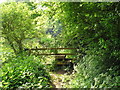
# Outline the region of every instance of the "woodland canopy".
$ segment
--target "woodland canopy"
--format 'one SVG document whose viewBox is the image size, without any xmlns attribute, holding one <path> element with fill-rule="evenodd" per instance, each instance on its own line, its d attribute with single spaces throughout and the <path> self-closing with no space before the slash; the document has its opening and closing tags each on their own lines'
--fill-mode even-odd
<svg viewBox="0 0 120 90">
<path fill-rule="evenodd" d="M 66 58 L 74 58 L 71 60 L 72 66 L 65 66 L 68 68 L 67 72 L 70 72 L 71 69 L 73 69 L 69 77 L 66 81 L 62 79 L 65 83 L 61 88 L 118 88 L 120 85 L 120 2 L 41 2 L 37 3 L 33 2 L 9 2 L 0 4 L 1 8 L 0 7 L 1 12 L 0 19 L 1 24 L 0 29 L 0 45 L 1 43 L 0 52 L 0 59 L 3 64 L 1 66 L 0 72 L 3 72 L 0 75 L 2 78 L 2 88 L 12 89 L 21 88 L 31 88 L 29 89 L 38 88 L 56 88 L 50 83 L 53 83 L 50 74 L 53 70 L 55 70 L 57 66 L 55 64 L 55 58 L 51 56 L 41 55 L 40 57 L 39 53 L 72 53 L 77 55 L 67 55 Z M 40 50 L 29 52 L 25 49 L 31 49 L 34 48 L 76 48 L 78 49 L 64 50 Z M 50 67 L 45 63 L 51 63 Z"/>
</svg>

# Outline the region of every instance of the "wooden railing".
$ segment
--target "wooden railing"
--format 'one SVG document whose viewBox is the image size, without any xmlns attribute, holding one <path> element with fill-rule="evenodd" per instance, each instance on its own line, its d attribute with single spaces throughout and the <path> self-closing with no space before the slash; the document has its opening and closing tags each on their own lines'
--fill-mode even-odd
<svg viewBox="0 0 120 90">
<path fill-rule="evenodd" d="M 49 50 L 62 49 L 79 49 L 77 48 L 33 48 L 31 49 L 25 48 L 25 50 Z"/>
<path fill-rule="evenodd" d="M 78 49 L 76 48 L 33 48 L 29 49 L 27 48 L 23 50 L 27 51 L 31 51 L 29 52 L 33 51 L 44 50 L 58 50 L 67 49 L 65 50 L 72 49 Z M 58 54 L 54 53 L 46 54 L 48 53 L 43 53 L 41 54 L 37 54 L 40 55 L 76 55 L 76 53 L 56 53 Z"/>
<path fill-rule="evenodd" d="M 67 61 L 74 60 L 71 58 L 66 58 L 66 55 L 77 55 L 77 53 L 37 53 L 37 55 L 55 55 L 55 60 L 60 61 L 64 60 Z M 26 48 L 25 51 L 29 51 L 29 55 L 32 51 L 34 51 L 38 52 L 38 50 L 60 50 L 65 49 L 66 50 L 77 49 L 79 48 L 32 48 L 30 49 Z M 33 54 L 35 54 L 34 52 Z"/>
</svg>

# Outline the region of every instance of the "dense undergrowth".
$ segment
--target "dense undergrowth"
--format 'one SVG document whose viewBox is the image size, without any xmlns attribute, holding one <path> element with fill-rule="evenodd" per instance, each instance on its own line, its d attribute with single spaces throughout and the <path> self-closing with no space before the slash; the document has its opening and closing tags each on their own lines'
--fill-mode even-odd
<svg viewBox="0 0 120 90">
<path fill-rule="evenodd" d="M 2 68 L 3 73 L 2 76 L 2 80 L 3 88 L 13 89 L 22 87 L 25 88 L 34 88 L 38 87 L 43 88 L 47 88 L 51 87 L 50 82 L 50 77 L 46 70 L 51 71 L 58 70 L 57 66 L 55 65 L 56 61 L 54 61 L 51 57 L 47 59 L 46 55 L 38 58 L 34 56 L 29 56 L 25 54 L 21 55 L 18 54 L 22 52 L 28 48 L 29 54 L 31 53 L 37 56 L 43 53 L 47 55 L 48 53 L 57 54 L 60 52 L 57 50 L 48 50 L 44 51 L 40 50 L 33 51 L 36 49 L 41 48 L 78 48 L 75 50 L 67 51 L 65 52 L 64 50 L 60 53 L 70 53 L 77 54 L 77 60 L 72 63 L 74 67 L 73 74 L 69 80 L 70 81 L 69 85 L 63 85 L 67 88 L 118 88 L 120 85 L 120 21 L 120 3 L 110 2 L 96 3 L 90 2 L 42 2 L 38 3 L 30 2 L 14 2 L 10 3 L 6 3 L 2 5 L 0 10 L 3 10 L 0 21 L 2 22 L 0 37 L 3 37 L 0 39 L 3 49 L 2 53 L 7 52 L 10 54 L 10 48 L 16 56 L 12 56 L 5 54 L 0 59 L 5 62 L 3 63 Z M 69 71 L 72 67 L 68 68 L 69 64 L 66 69 L 66 66 L 64 69 Z M 41 64 L 53 64 L 44 66 Z M 29 50 L 29 49 L 34 48 L 34 50 Z M 70 56 L 71 59 L 75 56 Z"/>
<path fill-rule="evenodd" d="M 76 77 L 71 80 L 71 85 L 67 87 L 76 88 L 118 88 L 120 85 L 120 38 L 119 40 L 120 34 L 120 27 L 119 19 L 120 21 L 119 14 L 119 9 L 120 3 L 112 3 L 108 2 L 102 3 L 93 3 L 89 2 L 85 3 L 70 2 L 68 3 L 53 3 L 53 5 L 57 5 L 58 7 L 54 8 L 50 7 L 54 10 L 56 10 L 56 16 L 55 14 L 53 18 L 59 18 L 63 24 L 64 25 L 64 29 L 61 35 L 63 39 L 62 41 L 64 46 L 71 46 L 79 49 L 78 54 L 78 62 L 76 67 L 75 65 L 75 69 L 76 73 L 75 76 Z M 62 17 L 65 16 L 64 18 Z"/>
<path fill-rule="evenodd" d="M 119 61 L 115 60 L 115 57 L 112 57 L 109 53 L 106 57 L 107 52 L 106 54 L 105 52 L 100 54 L 101 53 L 97 54 L 96 51 L 96 50 L 94 51 L 89 51 L 84 57 L 80 59 L 76 67 L 75 68 L 76 74 L 74 80 L 70 81 L 72 82 L 71 87 L 78 88 L 119 88 L 120 84 L 120 70 Z M 101 49 L 100 51 L 102 51 Z"/>
<path fill-rule="evenodd" d="M 50 77 L 48 73 L 47 73 L 45 69 L 42 68 L 45 66 L 43 66 L 38 58 L 34 56 L 27 56 L 20 55 L 16 57 L 11 57 L 11 56 L 7 58 L 7 62 L 2 65 L 2 72 L 3 70 L 2 79 L 3 88 L 8 89 L 24 88 L 30 88 L 28 89 L 39 88 L 50 88 L 51 86 L 50 81 Z"/>
</svg>

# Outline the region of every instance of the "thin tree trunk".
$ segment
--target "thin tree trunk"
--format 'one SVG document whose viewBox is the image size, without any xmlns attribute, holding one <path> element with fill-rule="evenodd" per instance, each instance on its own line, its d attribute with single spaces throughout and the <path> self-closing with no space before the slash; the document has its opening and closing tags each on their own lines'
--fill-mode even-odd
<svg viewBox="0 0 120 90">
<path fill-rule="evenodd" d="M 22 40 L 20 40 L 16 43 L 18 44 L 19 52 L 20 54 L 23 50 Z"/>
<path fill-rule="evenodd" d="M 6 37 L 6 38 L 8 41 L 15 54 L 17 54 L 17 52 L 12 41 L 8 38 L 10 37 Z"/>
</svg>

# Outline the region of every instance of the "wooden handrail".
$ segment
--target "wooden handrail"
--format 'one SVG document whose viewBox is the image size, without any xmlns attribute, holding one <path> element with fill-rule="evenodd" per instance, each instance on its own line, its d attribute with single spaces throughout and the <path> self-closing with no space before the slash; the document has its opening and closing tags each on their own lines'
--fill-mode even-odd
<svg viewBox="0 0 120 90">
<path fill-rule="evenodd" d="M 79 49 L 77 48 L 34 48 L 30 49 L 26 48 L 25 51 L 28 50 L 47 50 L 60 49 Z"/>
<path fill-rule="evenodd" d="M 77 54 L 69 53 L 64 53 L 52 54 L 47 54 L 43 53 L 45 54 L 36 54 L 39 55 L 75 55 Z"/>
</svg>

